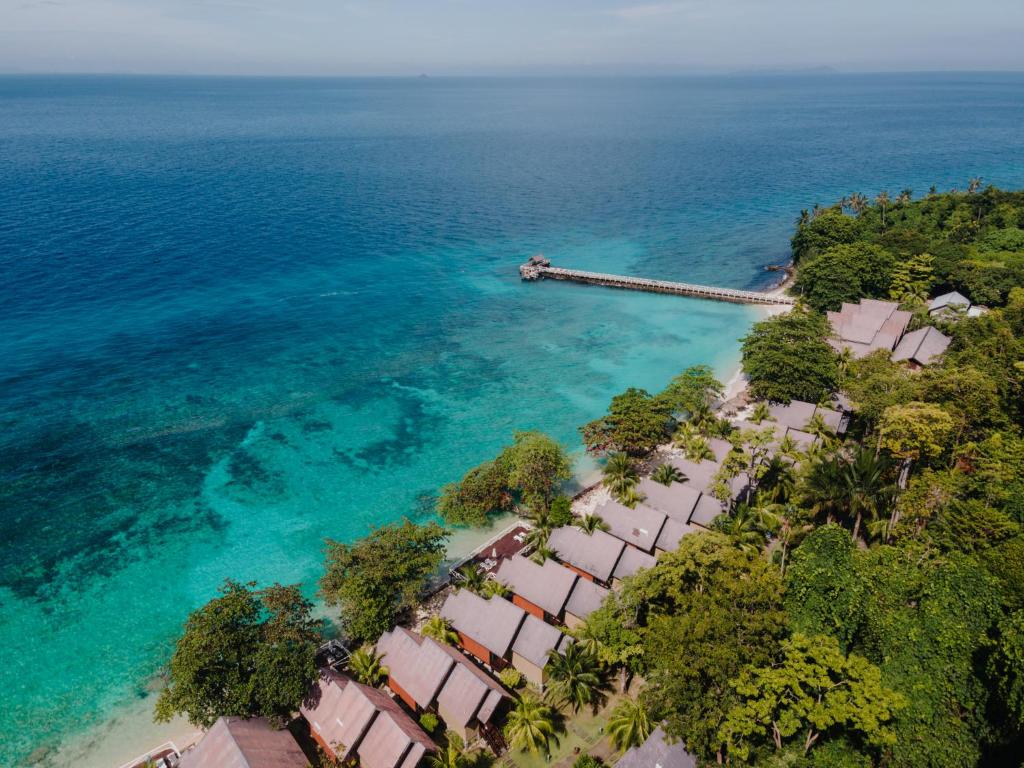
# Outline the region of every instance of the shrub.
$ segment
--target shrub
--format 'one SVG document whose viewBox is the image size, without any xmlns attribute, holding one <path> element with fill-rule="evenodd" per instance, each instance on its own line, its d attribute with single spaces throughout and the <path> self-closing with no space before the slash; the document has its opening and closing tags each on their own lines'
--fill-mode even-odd
<svg viewBox="0 0 1024 768">
<path fill-rule="evenodd" d="M 499 681 L 506 687 L 510 689 L 516 689 L 522 685 L 523 679 L 521 672 L 513 667 L 508 667 L 498 673 Z"/>
</svg>

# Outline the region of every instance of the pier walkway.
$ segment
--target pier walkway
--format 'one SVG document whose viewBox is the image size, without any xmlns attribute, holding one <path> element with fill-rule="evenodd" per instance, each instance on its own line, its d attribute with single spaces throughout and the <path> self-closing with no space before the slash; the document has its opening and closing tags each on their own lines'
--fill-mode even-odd
<svg viewBox="0 0 1024 768">
<path fill-rule="evenodd" d="M 796 301 L 791 297 L 778 293 L 760 292 L 651 279 L 552 267 L 546 259 L 535 257 L 519 268 L 523 280 L 537 280 L 546 278 L 619 288 L 673 294 L 740 303 L 775 305 L 793 305 Z"/>
</svg>

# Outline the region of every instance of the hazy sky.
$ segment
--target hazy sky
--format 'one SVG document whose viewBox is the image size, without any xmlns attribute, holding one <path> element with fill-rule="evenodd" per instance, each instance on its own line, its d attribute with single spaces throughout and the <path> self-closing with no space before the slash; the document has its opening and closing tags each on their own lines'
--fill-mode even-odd
<svg viewBox="0 0 1024 768">
<path fill-rule="evenodd" d="M 0 71 L 340 74 L 660 73 L 832 67 L 843 70 L 1024 69 L 1024 0 L 668 0 L 664 3 L 621 0 L 35 0 L 0 0 Z"/>
</svg>

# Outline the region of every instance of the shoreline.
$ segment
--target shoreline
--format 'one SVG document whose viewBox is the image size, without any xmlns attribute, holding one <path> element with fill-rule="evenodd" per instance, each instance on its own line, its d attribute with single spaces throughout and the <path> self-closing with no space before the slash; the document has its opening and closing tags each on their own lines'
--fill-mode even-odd
<svg viewBox="0 0 1024 768">
<path fill-rule="evenodd" d="M 143 699 L 130 700 L 111 712 L 110 717 L 96 727 L 90 728 L 44 754 L 38 762 L 39 766 L 72 762 L 78 765 L 100 768 L 115 768 L 146 753 L 164 742 L 172 741 L 180 751 L 198 742 L 203 733 L 182 717 L 165 724 L 152 722 L 155 693 Z M 601 484 L 601 471 L 586 453 L 574 457 L 581 470 L 568 483 L 568 491 L 573 497 L 573 514 L 586 515 L 611 496 Z M 521 519 L 512 512 L 494 519 L 486 528 L 455 529 L 448 548 L 446 563 L 456 562 L 469 556 Z M 747 379 L 743 373 L 740 359 L 735 359 L 724 369 L 731 372 L 723 385 L 723 395 L 715 410 L 725 415 L 741 410 L 747 403 Z M 781 305 L 758 305 L 751 323 L 788 311 L 789 307 Z M 786 277 L 770 291 L 773 295 L 783 293 L 792 282 L 792 275 L 788 270 Z M 667 446 L 656 448 L 656 454 L 662 454 Z"/>
</svg>

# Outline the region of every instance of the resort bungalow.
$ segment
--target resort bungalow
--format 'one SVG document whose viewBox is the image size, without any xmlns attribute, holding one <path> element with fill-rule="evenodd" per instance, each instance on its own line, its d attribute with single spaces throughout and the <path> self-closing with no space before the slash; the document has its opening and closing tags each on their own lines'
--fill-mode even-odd
<svg viewBox="0 0 1024 768">
<path fill-rule="evenodd" d="M 449 595 L 441 609 L 441 614 L 459 635 L 460 645 L 477 658 L 495 669 L 502 669 L 510 664 L 532 682 L 543 686 L 549 651 L 562 649 L 567 638 L 556 628 L 500 597 L 485 599 L 465 589 Z"/>
<path fill-rule="evenodd" d="M 694 461 L 684 458 L 672 458 L 668 462 L 687 478 L 681 484 L 699 493 L 709 490 L 717 473 L 721 467 L 724 460 L 708 460 Z M 641 480 L 642 486 L 646 480 Z M 669 510 L 662 509 L 670 514 Z"/>
<path fill-rule="evenodd" d="M 540 619 L 561 622 L 566 604 L 578 578 L 577 574 L 552 559 L 548 559 L 542 564 L 538 564 L 527 558 L 519 555 L 504 559 L 495 576 L 496 580 L 506 585 L 512 592 L 512 602 L 524 610 Z"/>
<path fill-rule="evenodd" d="M 802 401 L 794 401 L 787 404 L 775 404 L 768 407 L 772 419 L 791 430 L 797 430 L 806 432 L 810 424 L 815 417 L 820 417 L 823 423 L 831 430 L 839 436 L 846 431 L 847 421 L 841 412 Z"/>
<path fill-rule="evenodd" d="M 893 352 L 891 359 L 896 362 L 907 362 L 911 368 L 918 369 L 931 363 L 943 354 L 951 343 L 952 339 L 931 326 L 927 326 L 905 335 Z"/>
<path fill-rule="evenodd" d="M 547 544 L 556 554 L 557 559 L 584 578 L 592 580 L 604 585 L 610 584 L 617 564 L 626 546 L 623 541 L 601 530 L 589 534 L 574 526 L 563 526 L 552 531 Z"/>
<path fill-rule="evenodd" d="M 614 768 L 696 768 L 696 757 L 689 753 L 681 742 L 669 743 L 663 728 L 659 725 L 641 745 L 630 749 L 617 761 Z"/>
<path fill-rule="evenodd" d="M 691 524 L 698 525 L 704 528 L 710 528 L 714 519 L 726 511 L 726 506 L 716 498 L 708 494 L 702 494 L 695 508 L 690 520 Z"/>
<path fill-rule="evenodd" d="M 195 747 L 183 754 L 179 764 L 180 768 L 307 768 L 308 760 L 288 730 L 276 730 L 263 718 L 220 717 Z"/>
<path fill-rule="evenodd" d="M 339 762 L 357 761 L 362 768 L 415 768 L 426 753 L 436 751 L 437 747 L 420 727 L 399 705 L 384 692 L 358 682 L 329 669 L 324 669 L 299 711 L 309 724 L 311 736 L 330 758 Z"/>
<path fill-rule="evenodd" d="M 665 513 L 641 503 L 634 508 L 630 508 L 614 500 L 608 500 L 599 506 L 595 512 L 608 526 L 610 534 L 649 554 L 654 552 L 655 545 L 667 518 Z"/>
<path fill-rule="evenodd" d="M 501 704 L 510 699 L 504 688 L 458 650 L 397 626 L 378 640 L 377 648 L 388 671 L 388 686 L 414 711 L 435 708 L 449 730 L 456 732 L 467 742 L 485 731 Z"/>
<path fill-rule="evenodd" d="M 613 573 L 612 584 L 613 588 L 618 588 L 626 577 L 633 575 L 642 569 L 653 567 L 656 563 L 655 557 L 634 547 L 627 546 L 622 553 Z"/>
<path fill-rule="evenodd" d="M 969 317 L 978 317 L 988 311 L 986 307 L 979 305 L 972 305 L 969 299 L 958 292 L 954 291 L 933 298 L 929 304 L 929 316 L 947 320 L 955 319 L 963 314 Z"/>
<path fill-rule="evenodd" d="M 864 298 L 859 304 L 843 303 L 840 312 L 827 311 L 827 317 L 832 327 L 833 335 L 828 341 L 839 353 L 846 349 L 857 359 L 864 357 L 877 350 L 883 349 L 891 352 L 902 337 L 911 319 L 911 313 L 898 309 L 898 303 Z"/>
<path fill-rule="evenodd" d="M 688 483 L 673 482 L 668 487 L 649 478 L 642 478 L 638 485 L 638 490 L 644 497 L 644 505 L 660 511 L 670 518 L 684 524 L 688 522 L 701 495 L 701 490 Z M 718 465 L 711 462 L 700 462 L 701 465 L 708 464 L 715 470 L 709 474 L 707 486 L 710 486 L 710 480 L 718 470 Z"/>
<path fill-rule="evenodd" d="M 588 579 L 578 578 L 566 604 L 564 612 L 564 623 L 572 630 L 582 625 L 590 614 L 600 608 L 610 591 Z"/>
</svg>

